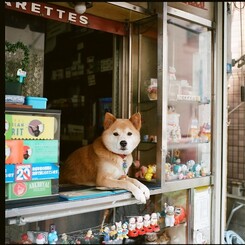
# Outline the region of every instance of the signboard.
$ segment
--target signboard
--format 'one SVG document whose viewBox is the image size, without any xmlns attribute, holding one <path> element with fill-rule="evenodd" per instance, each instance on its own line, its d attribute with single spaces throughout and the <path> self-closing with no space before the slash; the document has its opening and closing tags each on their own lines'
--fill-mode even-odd
<svg viewBox="0 0 245 245">
<path fill-rule="evenodd" d="M 43 17 L 45 18 L 63 22 L 89 28 L 109 32 L 115 34 L 122 35 L 126 35 L 126 27 L 124 23 L 103 18 L 88 14 L 76 14 L 75 10 L 56 5 L 43 2 L 5 2 L 5 8 L 25 13 Z"/>
<path fill-rule="evenodd" d="M 5 167 L 5 183 L 22 182 L 30 181 L 35 180 L 56 179 L 60 178 L 59 177 L 59 167 L 57 164 L 53 163 L 37 163 L 35 164 L 6 164 Z"/>
<path fill-rule="evenodd" d="M 214 2 L 168 2 L 168 6 L 173 7 L 177 9 L 182 10 L 189 13 L 193 14 L 206 19 L 213 21 L 214 15 Z"/>
</svg>

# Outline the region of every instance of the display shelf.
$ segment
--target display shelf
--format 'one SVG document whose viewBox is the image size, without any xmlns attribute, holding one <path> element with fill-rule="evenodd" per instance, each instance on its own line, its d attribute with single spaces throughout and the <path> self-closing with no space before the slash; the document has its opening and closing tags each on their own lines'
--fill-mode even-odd
<svg viewBox="0 0 245 245">
<path fill-rule="evenodd" d="M 63 217 L 90 212 L 123 206 L 135 204 L 140 204 L 140 202 L 134 198 L 130 192 L 125 193 L 111 196 L 108 196 L 83 200 L 65 201 L 61 199 L 57 202 L 45 204 L 28 206 L 16 208 L 8 209 L 5 210 L 5 218 L 8 219 L 8 224 L 12 225 L 13 224 L 24 225 L 27 223 L 51 219 Z M 158 187 L 158 189 L 151 190 L 151 195 L 153 195 L 161 193 L 161 191 Z"/>
<path fill-rule="evenodd" d="M 182 149 L 186 149 L 188 148 L 197 146 L 201 144 L 206 144 L 211 143 L 206 141 L 204 142 L 189 142 L 183 143 L 179 142 L 178 144 L 178 142 L 174 143 L 169 143 L 168 145 L 168 149 L 171 150 L 179 148 Z"/>
</svg>

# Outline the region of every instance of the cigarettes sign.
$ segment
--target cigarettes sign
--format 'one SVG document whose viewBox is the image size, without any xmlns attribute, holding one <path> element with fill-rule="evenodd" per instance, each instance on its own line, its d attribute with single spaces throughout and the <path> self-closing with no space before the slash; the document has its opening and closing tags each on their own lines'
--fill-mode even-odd
<svg viewBox="0 0 245 245">
<path fill-rule="evenodd" d="M 49 4 L 45 2 L 5 2 L 5 8 L 29 14 L 35 15 L 54 20 L 72 24 L 98 30 L 105 31 L 116 34 L 121 35 L 126 35 L 126 31 L 124 23 L 119 22 L 87 14 L 77 14 L 74 9 L 67 8 L 63 7 L 53 4 Z"/>
</svg>

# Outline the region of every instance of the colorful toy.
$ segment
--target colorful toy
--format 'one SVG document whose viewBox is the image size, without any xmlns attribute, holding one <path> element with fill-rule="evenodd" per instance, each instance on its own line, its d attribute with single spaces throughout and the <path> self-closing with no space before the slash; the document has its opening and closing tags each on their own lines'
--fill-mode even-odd
<svg viewBox="0 0 245 245">
<path fill-rule="evenodd" d="M 143 218 L 144 218 L 143 223 L 143 227 L 146 233 L 149 232 L 153 232 L 150 222 L 150 220 L 151 216 L 149 214 L 145 214 Z"/>
<path fill-rule="evenodd" d="M 106 228 L 105 226 L 102 233 L 104 238 L 104 242 L 106 242 L 110 241 L 110 231 L 109 227 L 106 226 Z"/>
<path fill-rule="evenodd" d="M 144 179 L 145 175 L 147 171 L 147 167 L 145 166 L 141 166 L 139 170 L 135 173 L 135 177 L 138 178 Z"/>
<path fill-rule="evenodd" d="M 120 221 L 118 222 L 116 222 L 117 235 L 117 239 L 122 240 L 123 240 L 123 236 L 122 231 L 123 233 L 122 228 L 122 222 Z"/>
<path fill-rule="evenodd" d="M 168 227 L 173 227 L 175 222 L 174 214 L 174 210 L 175 210 L 174 206 L 171 206 L 166 203 L 165 204 L 165 226 Z"/>
<path fill-rule="evenodd" d="M 125 221 L 122 225 L 122 234 L 123 238 L 128 238 L 128 234 L 127 236 L 128 232 L 128 223 L 126 222 Z"/>
<path fill-rule="evenodd" d="M 63 244 L 69 244 L 68 239 L 68 237 L 66 233 L 63 233 L 61 237 L 62 243 Z"/>
<path fill-rule="evenodd" d="M 177 225 L 183 222 L 186 217 L 186 215 L 185 211 L 183 207 L 175 207 L 174 215 L 174 219 L 175 219 L 174 225 Z"/>
<path fill-rule="evenodd" d="M 133 217 L 132 216 L 129 220 L 128 229 L 129 230 L 128 235 L 130 237 L 136 237 L 138 236 L 138 232 L 136 230 L 136 219 Z"/>
<path fill-rule="evenodd" d="M 155 164 L 153 165 L 148 165 L 147 170 L 144 177 L 147 181 L 151 181 L 151 180 L 153 176 L 156 172 L 156 165 Z"/>
<path fill-rule="evenodd" d="M 138 216 L 136 219 L 136 230 L 139 236 L 140 235 L 144 235 L 146 232 L 144 229 L 144 227 L 143 216 Z"/>
<path fill-rule="evenodd" d="M 84 239 L 86 242 L 90 242 L 90 240 L 92 240 L 94 236 L 93 237 L 92 231 L 93 230 L 89 229 L 86 234 L 84 238 Z"/>
<path fill-rule="evenodd" d="M 160 226 L 158 224 L 158 217 L 157 213 L 152 213 L 151 215 L 150 224 L 151 222 L 151 227 L 154 232 L 156 232 L 160 231 Z"/>
<path fill-rule="evenodd" d="M 46 240 L 43 234 L 41 233 L 39 233 L 36 238 L 36 244 L 45 244 L 46 242 Z"/>
<path fill-rule="evenodd" d="M 49 244 L 56 244 L 57 240 L 58 242 L 58 237 L 57 232 L 55 228 L 55 225 L 53 224 L 51 225 L 50 226 L 50 233 L 48 235 L 48 240 Z"/>
<path fill-rule="evenodd" d="M 114 223 L 110 228 L 110 234 L 109 232 L 110 238 L 111 240 L 115 240 L 117 236 L 116 226 Z"/>
</svg>

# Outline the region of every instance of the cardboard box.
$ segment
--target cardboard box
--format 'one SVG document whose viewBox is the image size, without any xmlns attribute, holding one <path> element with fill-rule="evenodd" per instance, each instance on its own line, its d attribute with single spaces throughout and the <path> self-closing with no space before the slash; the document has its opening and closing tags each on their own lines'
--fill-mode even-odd
<svg viewBox="0 0 245 245">
<path fill-rule="evenodd" d="M 5 167 L 5 183 L 23 182 L 37 180 L 54 179 L 58 179 L 59 177 L 59 165 L 54 163 L 38 163 L 36 164 L 6 164 Z"/>
<path fill-rule="evenodd" d="M 23 163 L 48 163 L 52 162 L 53 163 L 57 163 L 58 161 L 59 149 L 59 144 L 58 140 L 6 140 L 5 143 L 5 164 L 11 164 L 16 163 L 14 164 Z"/>
<path fill-rule="evenodd" d="M 33 116 L 19 115 L 5 114 L 5 139 L 54 139 L 54 135 L 56 130 L 55 127 L 57 124 L 56 119 L 53 117 Z"/>
<path fill-rule="evenodd" d="M 5 196 L 7 193 L 7 200 L 25 199 L 26 198 L 40 197 L 47 196 L 52 194 L 52 184 L 51 180 L 41 180 L 39 181 L 21 182 L 5 184 Z"/>
</svg>

